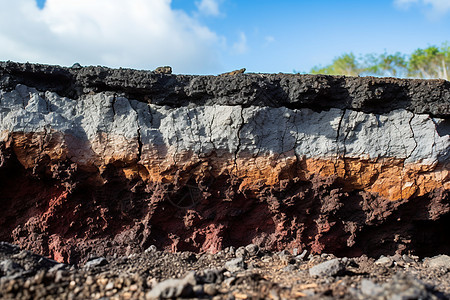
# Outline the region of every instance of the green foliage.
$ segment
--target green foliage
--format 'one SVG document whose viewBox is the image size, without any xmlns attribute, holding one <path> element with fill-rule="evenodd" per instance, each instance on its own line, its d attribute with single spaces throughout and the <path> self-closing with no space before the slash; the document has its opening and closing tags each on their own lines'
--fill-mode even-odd
<svg viewBox="0 0 450 300">
<path fill-rule="evenodd" d="M 380 55 L 372 54 L 366 55 L 366 63 L 365 72 L 369 74 L 377 75 L 381 76 L 404 77 L 407 73 L 407 61 L 404 55 L 397 51 L 395 54 L 387 54 L 386 52 Z"/>
<path fill-rule="evenodd" d="M 441 47 L 429 46 L 428 48 L 415 50 L 411 55 L 407 55 L 397 52 L 393 54 L 384 53 L 382 54 L 369 54 L 364 57 L 357 59 L 353 53 L 344 54 L 334 59 L 331 64 L 324 67 L 318 66 L 312 68 L 310 73 L 315 74 L 340 75 L 354 76 L 365 75 L 401 77 L 428 78 L 440 78 L 449 80 L 450 70 L 450 47 L 448 43 L 444 43 Z"/>
<path fill-rule="evenodd" d="M 450 63 L 450 47 L 447 42 L 440 47 L 432 46 L 425 49 L 418 49 L 413 52 L 410 57 L 408 68 L 408 75 L 413 77 L 426 78 L 440 78 L 449 79 L 450 69 L 449 71 Z"/>
<path fill-rule="evenodd" d="M 348 54 L 344 54 L 338 57 L 333 60 L 332 64 L 325 67 L 314 67 L 311 71 L 312 74 L 316 74 L 339 75 L 358 76 L 362 70 L 361 69 L 357 60 L 353 52 Z"/>
</svg>

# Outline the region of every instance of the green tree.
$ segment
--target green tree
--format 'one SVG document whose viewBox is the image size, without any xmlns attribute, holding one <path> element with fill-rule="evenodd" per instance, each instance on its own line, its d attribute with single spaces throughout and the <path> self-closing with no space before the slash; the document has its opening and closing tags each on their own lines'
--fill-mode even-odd
<svg viewBox="0 0 450 300">
<path fill-rule="evenodd" d="M 386 53 L 380 54 L 370 54 L 362 58 L 357 59 L 353 53 L 344 54 L 335 58 L 330 65 L 323 67 L 313 67 L 309 72 L 313 74 L 342 75 L 354 76 L 365 75 L 400 77 L 431 78 L 440 78 L 449 80 L 450 72 L 450 44 L 447 42 L 440 47 L 433 46 L 423 49 L 417 49 L 410 55 L 405 55 L 398 52 L 391 54 Z"/>
<path fill-rule="evenodd" d="M 367 55 L 365 60 L 366 65 L 365 72 L 372 75 L 386 76 L 395 77 L 402 77 L 407 75 L 408 70 L 407 65 L 407 61 L 404 55 L 397 51 L 395 54 L 388 54 L 386 52 L 380 55 L 372 54 Z"/>
<path fill-rule="evenodd" d="M 440 78 L 444 79 L 449 80 L 449 76 L 450 72 L 449 68 L 450 66 L 450 46 L 448 46 L 448 43 L 444 43 L 441 47 L 431 46 L 425 49 L 418 49 L 413 52 L 410 57 L 408 65 L 408 75 L 412 77 L 427 78 Z"/>
<path fill-rule="evenodd" d="M 338 75 L 357 76 L 363 71 L 360 67 L 360 65 L 358 61 L 353 53 L 345 54 L 335 58 L 330 65 L 323 67 L 314 67 L 311 69 L 311 73 L 314 74 Z"/>
</svg>

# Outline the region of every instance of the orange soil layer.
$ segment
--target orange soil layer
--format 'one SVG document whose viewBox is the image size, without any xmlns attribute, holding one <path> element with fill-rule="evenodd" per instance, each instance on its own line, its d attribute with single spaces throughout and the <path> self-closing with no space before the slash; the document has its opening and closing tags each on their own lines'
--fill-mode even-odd
<svg viewBox="0 0 450 300">
<path fill-rule="evenodd" d="M 114 145 L 114 149 L 103 148 L 101 152 L 91 146 L 74 141 L 67 143 L 69 139 L 61 134 L 55 133 L 44 135 L 40 133 L 14 133 L 7 144 L 12 144 L 15 155 L 25 169 L 34 169 L 43 164 L 48 173 L 52 173 L 52 166 L 63 161 L 77 162 L 78 167 L 91 173 L 89 180 L 93 185 L 103 185 L 104 181 L 101 175 L 107 165 L 111 164 L 122 170 L 124 176 L 129 180 L 136 179 L 148 182 L 158 182 L 167 183 L 176 181 L 179 186 L 189 182 L 198 182 L 215 178 L 225 174 L 241 179 L 240 190 L 251 189 L 264 186 L 278 186 L 294 178 L 304 180 L 318 174 L 323 177 L 336 176 L 342 181 L 344 188 L 348 191 L 355 189 L 377 194 L 392 201 L 421 196 L 431 192 L 436 189 L 450 190 L 450 179 L 448 166 L 436 164 L 430 165 L 415 163 L 404 164 L 405 159 L 389 158 L 368 159 L 335 157 L 326 159 L 322 158 L 298 158 L 293 151 L 275 155 L 255 155 L 239 152 L 234 159 L 234 154 L 213 152 L 207 157 L 200 157 L 188 151 L 174 153 L 171 148 L 161 156 L 161 150 L 150 145 L 144 145 L 139 162 L 137 155 L 137 142 L 121 140 L 125 145 Z M 71 150 L 71 145 L 77 144 L 77 151 Z"/>
</svg>

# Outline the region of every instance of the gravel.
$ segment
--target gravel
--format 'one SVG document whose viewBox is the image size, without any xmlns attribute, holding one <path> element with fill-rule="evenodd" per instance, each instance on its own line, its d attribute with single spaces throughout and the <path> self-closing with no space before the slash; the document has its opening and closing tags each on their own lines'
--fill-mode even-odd
<svg viewBox="0 0 450 300">
<path fill-rule="evenodd" d="M 84 266 L 60 264 L 6 243 L 0 243 L 0 299 L 7 299 L 151 299 L 180 298 L 215 299 L 412 299 L 450 299 L 450 272 L 446 264 L 448 256 L 442 255 L 421 260 L 413 256 L 384 256 L 393 263 L 388 267 L 384 264 L 376 263 L 376 259 L 364 256 L 352 258 L 338 258 L 333 255 L 311 255 L 303 259 L 286 259 L 295 257 L 286 252 L 280 253 L 272 253 L 258 249 L 257 256 L 252 250 L 253 246 L 247 246 L 248 257 L 237 257 L 228 249 L 215 254 L 186 252 L 172 253 L 154 249 L 126 257 L 107 257 L 91 259 Z"/>
</svg>

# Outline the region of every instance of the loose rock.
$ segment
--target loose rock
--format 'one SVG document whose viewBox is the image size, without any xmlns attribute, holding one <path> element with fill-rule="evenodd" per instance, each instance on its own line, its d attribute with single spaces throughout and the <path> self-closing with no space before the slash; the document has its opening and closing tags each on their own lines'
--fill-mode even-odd
<svg viewBox="0 0 450 300">
<path fill-rule="evenodd" d="M 90 269 L 106 265 L 108 264 L 108 261 L 104 258 L 100 257 L 102 258 L 98 258 L 88 261 L 84 266 L 85 269 Z"/>
<path fill-rule="evenodd" d="M 310 276 L 317 276 L 315 277 L 324 276 L 335 276 L 341 274 L 345 269 L 345 265 L 341 260 L 341 259 L 336 258 L 316 265 L 309 269 L 309 272 Z"/>
<path fill-rule="evenodd" d="M 193 291 L 192 286 L 190 283 L 183 279 L 168 279 L 164 281 L 157 284 L 151 291 L 146 294 L 146 299 L 167 299 L 181 297 L 187 297 L 192 296 Z"/>
<path fill-rule="evenodd" d="M 450 256 L 446 255 L 439 255 L 434 257 L 426 259 L 425 262 L 426 265 L 431 268 L 443 268 L 447 270 L 450 270 Z"/>
<path fill-rule="evenodd" d="M 236 272 L 244 269 L 246 265 L 244 261 L 243 257 L 238 257 L 225 263 L 225 267 L 228 271 L 232 272 Z"/>
</svg>

